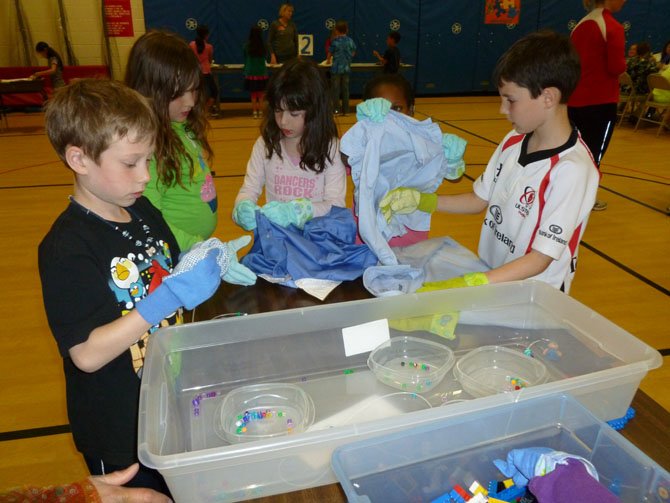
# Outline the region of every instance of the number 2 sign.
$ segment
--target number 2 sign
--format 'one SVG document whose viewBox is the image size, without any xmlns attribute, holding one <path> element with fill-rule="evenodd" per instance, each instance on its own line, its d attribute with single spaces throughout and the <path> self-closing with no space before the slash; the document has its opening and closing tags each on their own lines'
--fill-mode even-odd
<svg viewBox="0 0 670 503">
<path fill-rule="evenodd" d="M 313 52 L 314 48 L 313 43 L 313 34 L 298 34 L 299 56 L 313 56 Z"/>
</svg>

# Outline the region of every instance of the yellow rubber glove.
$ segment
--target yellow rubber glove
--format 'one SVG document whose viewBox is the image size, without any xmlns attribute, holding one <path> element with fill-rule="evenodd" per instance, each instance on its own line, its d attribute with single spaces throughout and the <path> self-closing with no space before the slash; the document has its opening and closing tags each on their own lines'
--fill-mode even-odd
<svg viewBox="0 0 670 503">
<path fill-rule="evenodd" d="M 455 338 L 455 330 L 459 317 L 459 312 L 455 311 L 453 312 L 435 314 L 402 319 L 389 320 L 389 327 L 398 330 L 405 332 L 423 331 L 427 331 L 436 335 L 452 340 Z"/>
<path fill-rule="evenodd" d="M 423 283 L 422 287 L 421 287 L 415 291 L 420 292 L 439 290 L 464 287 L 485 285 L 489 283 L 488 279 L 485 273 L 479 272 L 475 272 L 473 273 L 467 273 L 462 276 L 455 277 L 447 280 Z"/>
<path fill-rule="evenodd" d="M 418 210 L 428 213 L 434 212 L 437 207 L 437 194 L 433 193 L 422 193 L 415 189 L 401 187 L 389 191 L 380 202 L 380 209 L 386 221 L 389 222 L 395 214 L 408 214 Z"/>
</svg>

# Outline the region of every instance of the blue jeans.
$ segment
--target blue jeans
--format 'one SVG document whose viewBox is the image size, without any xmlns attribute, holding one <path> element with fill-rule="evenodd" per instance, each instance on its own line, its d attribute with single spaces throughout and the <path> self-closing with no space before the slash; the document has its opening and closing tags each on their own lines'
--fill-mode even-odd
<svg viewBox="0 0 670 503">
<path fill-rule="evenodd" d="M 342 107 L 340 110 L 345 114 L 349 114 L 349 73 L 343 73 L 341 74 L 331 74 L 331 89 L 333 104 L 335 110 L 339 109 L 340 99 L 342 99 Z"/>
</svg>

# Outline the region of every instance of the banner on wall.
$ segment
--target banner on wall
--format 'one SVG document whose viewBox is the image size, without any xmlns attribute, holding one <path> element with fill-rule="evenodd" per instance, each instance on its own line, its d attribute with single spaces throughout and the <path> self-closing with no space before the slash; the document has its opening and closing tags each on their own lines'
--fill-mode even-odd
<svg viewBox="0 0 670 503">
<path fill-rule="evenodd" d="M 131 6 L 130 4 L 131 0 L 104 0 L 104 5 L 105 21 L 107 29 L 107 35 L 110 37 L 134 37 Z"/>
<path fill-rule="evenodd" d="M 517 25 L 519 22 L 520 6 L 521 0 L 486 0 L 485 15 L 485 24 L 510 24 Z"/>
</svg>

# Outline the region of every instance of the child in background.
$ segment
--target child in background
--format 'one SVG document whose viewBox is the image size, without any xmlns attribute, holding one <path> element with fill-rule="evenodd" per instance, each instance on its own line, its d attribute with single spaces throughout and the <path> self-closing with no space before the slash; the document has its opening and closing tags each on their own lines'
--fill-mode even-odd
<svg viewBox="0 0 670 503">
<path fill-rule="evenodd" d="M 438 125 L 429 120 L 419 121 L 412 119 L 414 108 L 414 94 L 408 81 L 402 75 L 381 73 L 368 82 L 364 89 L 362 102 L 357 107 L 358 122 L 342 137 L 341 150 L 347 163 L 351 161 L 351 170 L 355 186 L 353 206 L 359 228 L 358 242 L 365 241 L 376 254 L 383 264 L 387 265 L 396 260 L 395 253 L 389 247 L 408 246 L 427 239 L 431 216 L 418 214 L 399 219 L 387 228 L 378 224 L 375 204 L 390 188 L 417 183 L 411 187 L 435 191 L 445 177 L 451 180 L 459 179 L 463 174 L 465 167 L 463 157 L 467 141 L 455 135 L 442 133 Z"/>
<path fill-rule="evenodd" d="M 486 210 L 479 243 L 479 257 L 492 269 L 487 272 L 470 273 L 450 280 L 424 284 L 424 289 L 439 289 L 534 278 L 545 282 L 568 293 L 574 274 L 579 243 L 595 200 L 599 177 L 597 167 L 586 145 L 568 119 L 567 101 L 578 82 L 580 73 L 579 58 L 568 37 L 547 31 L 529 34 L 518 41 L 499 59 L 493 77 L 502 98 L 501 110 L 513 124 L 514 130 L 505 137 L 490 160 L 484 173 L 474 183 L 472 192 L 455 195 L 418 194 L 415 190 L 402 188 L 393 190 L 381 201 L 380 206 L 390 213 L 410 213 L 421 207 L 429 213 L 435 209 L 446 212 L 475 214 Z"/>
<path fill-rule="evenodd" d="M 62 87 L 66 85 L 63 76 L 63 63 L 60 55 L 44 41 L 41 41 L 36 44 L 35 50 L 39 55 L 48 60 L 48 69 L 36 72 L 30 78 L 35 79 L 43 77 L 49 77 L 51 81 L 52 90 Z"/>
<path fill-rule="evenodd" d="M 310 218 L 327 214 L 333 206 L 345 207 L 346 181 L 345 169 L 339 154 L 339 141 L 325 79 L 315 63 L 307 60 L 295 59 L 287 62 L 270 77 L 266 98 L 268 106 L 261 129 L 262 134 L 255 143 L 248 163 L 244 182 L 237 196 L 232 217 L 235 222 L 247 231 L 256 228 L 256 211 L 260 210 L 271 222 L 284 227 L 293 224 L 301 228 Z M 261 208 L 256 204 L 265 187 L 266 204 Z"/>
<path fill-rule="evenodd" d="M 213 47 L 208 41 L 210 33 L 209 28 L 205 25 L 199 25 L 196 29 L 196 39 L 190 42 L 189 45 L 198 59 L 207 94 L 206 109 L 210 111 L 211 116 L 215 118 L 219 117 L 219 111 L 216 105 L 218 101 L 218 86 L 215 78 L 211 72 L 211 66 L 214 56 L 214 51 Z"/>
<path fill-rule="evenodd" d="M 333 63 L 330 69 L 331 77 L 331 85 L 333 105 L 336 114 L 341 111 L 344 115 L 349 114 L 349 81 L 351 69 L 351 63 L 356 51 L 356 46 L 352 39 L 347 35 L 348 31 L 348 26 L 347 22 L 343 20 L 338 20 L 335 26 L 335 36 L 332 40 L 330 46 L 327 61 L 328 64 Z M 342 109 L 339 108 L 340 98 L 342 99 Z"/>
<path fill-rule="evenodd" d="M 391 103 L 390 109 L 413 117 L 414 113 L 414 102 L 415 104 L 414 92 L 409 82 L 401 74 L 380 74 L 375 77 L 366 83 L 363 93 L 363 101 L 376 98 L 383 98 L 387 100 Z"/>
<path fill-rule="evenodd" d="M 237 261 L 235 251 L 250 240 L 246 235 L 235 243 L 209 243 L 207 249 L 186 253 L 177 266 L 180 248 L 163 217 L 141 193 L 150 179 L 148 165 L 154 149 L 158 123 L 148 100 L 135 91 L 113 80 L 82 79 L 59 90 L 47 104 L 45 119 L 46 132 L 57 154 L 74 175 L 74 190 L 68 206 L 58 218 L 40 244 L 38 254 L 44 304 L 48 321 L 62 357 L 66 384 L 68 416 L 76 448 L 82 452 L 91 475 L 101 475 L 125 468 L 137 461 L 137 435 L 140 383 L 146 346 L 151 333 L 161 327 L 182 322 L 182 306 L 192 309 L 215 293 L 222 279 L 240 274 L 251 279 L 255 276 Z M 148 487 L 169 495 L 165 481 L 156 470 L 141 466 L 138 473 L 130 473 L 128 487 Z"/>
<path fill-rule="evenodd" d="M 363 94 L 363 101 L 378 98 L 383 98 L 387 100 L 391 103 L 390 109 L 412 117 L 414 113 L 414 93 L 409 82 L 402 75 L 395 73 L 384 73 L 377 76 L 366 83 Z M 389 240 L 389 246 L 407 246 L 428 239 L 429 231 L 417 231 L 406 227 L 407 232 L 401 236 L 395 236 Z"/>
<path fill-rule="evenodd" d="M 398 73 L 400 66 L 400 53 L 398 47 L 397 47 L 401 37 L 398 31 L 391 31 L 387 37 L 386 43 L 387 45 L 387 49 L 382 57 L 379 52 L 375 50 L 373 53 L 377 58 L 382 65 L 383 63 L 383 73 Z"/>
<path fill-rule="evenodd" d="M 253 25 L 250 30 L 248 40 L 244 47 L 244 65 L 245 87 L 250 93 L 253 118 L 262 118 L 261 108 L 268 79 L 268 75 L 266 65 L 266 56 L 267 52 L 262 37 L 262 30 L 259 26 Z"/>
<path fill-rule="evenodd" d="M 177 35 L 160 31 L 150 31 L 141 36 L 132 47 L 128 61 L 125 79 L 127 85 L 149 98 L 159 122 L 159 131 L 154 152 L 150 165 L 151 181 L 147 184 L 144 194 L 163 214 L 182 250 L 188 250 L 197 242 L 202 241 L 212 235 L 217 225 L 217 197 L 212 175 L 209 166 L 214 155 L 207 139 L 209 126 L 205 111 L 205 95 L 202 91 L 201 73 L 198 61 L 186 42 Z"/>
</svg>

